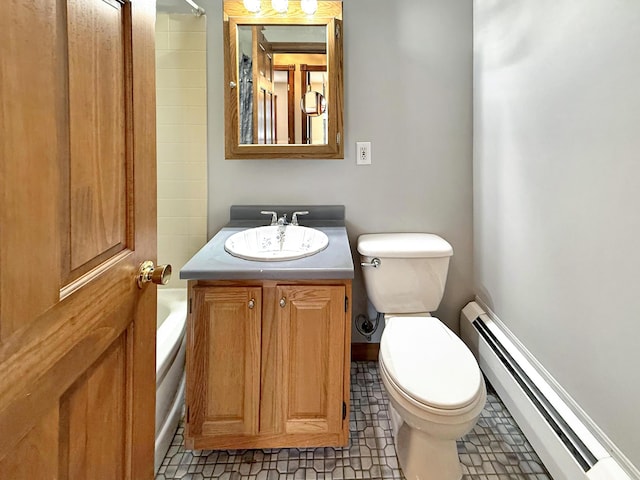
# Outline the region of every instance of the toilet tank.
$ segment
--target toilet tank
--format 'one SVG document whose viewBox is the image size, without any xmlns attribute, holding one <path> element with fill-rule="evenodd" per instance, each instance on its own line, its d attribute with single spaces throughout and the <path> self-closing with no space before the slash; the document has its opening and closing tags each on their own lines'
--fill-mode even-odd
<svg viewBox="0 0 640 480">
<path fill-rule="evenodd" d="M 380 259 L 379 267 L 366 266 L 362 267 L 367 296 L 378 312 L 387 313 L 406 313 L 431 312 L 437 309 L 443 296 L 448 270 L 449 260 L 453 253 L 453 248 L 447 241 L 437 235 L 425 233 L 386 233 L 384 234 L 367 234 L 359 236 L 357 247 L 362 263 L 370 265 L 374 258 Z"/>
</svg>

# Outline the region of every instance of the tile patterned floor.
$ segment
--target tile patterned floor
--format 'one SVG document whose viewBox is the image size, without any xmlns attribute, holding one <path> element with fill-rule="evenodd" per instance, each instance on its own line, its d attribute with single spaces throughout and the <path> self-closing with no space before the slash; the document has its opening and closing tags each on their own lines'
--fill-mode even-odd
<svg viewBox="0 0 640 480">
<path fill-rule="evenodd" d="M 217 451 L 185 451 L 182 445 L 183 428 L 181 423 L 155 480 L 208 480 L 213 479 L 236 480 L 285 480 L 404 479 L 397 462 L 387 411 L 387 400 L 380 379 L 376 362 L 353 362 L 351 372 L 350 446 L 343 448 L 289 449 Z M 488 386 L 487 404 L 475 428 L 457 444 L 463 471 L 463 480 L 553 480 L 492 388 Z"/>
</svg>

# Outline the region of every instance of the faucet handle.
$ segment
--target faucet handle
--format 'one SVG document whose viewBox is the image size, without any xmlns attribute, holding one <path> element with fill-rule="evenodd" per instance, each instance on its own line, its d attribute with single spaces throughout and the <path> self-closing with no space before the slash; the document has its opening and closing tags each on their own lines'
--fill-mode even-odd
<svg viewBox="0 0 640 480">
<path fill-rule="evenodd" d="M 260 213 L 264 215 L 272 215 L 271 224 L 271 225 L 275 225 L 278 223 L 277 212 L 273 211 L 261 211 Z"/>
<path fill-rule="evenodd" d="M 300 215 L 305 215 L 309 214 L 309 211 L 295 211 L 297 212 L 293 212 L 292 216 L 291 225 L 297 226 L 298 225 L 299 225 L 297 216 Z"/>
</svg>

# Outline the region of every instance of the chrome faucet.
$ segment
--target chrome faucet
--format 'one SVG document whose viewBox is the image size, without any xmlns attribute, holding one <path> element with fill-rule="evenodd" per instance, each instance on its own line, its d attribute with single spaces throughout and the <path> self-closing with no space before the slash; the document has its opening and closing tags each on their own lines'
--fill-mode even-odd
<svg viewBox="0 0 640 480">
<path fill-rule="evenodd" d="M 297 212 L 293 212 L 292 216 L 291 225 L 297 226 L 299 225 L 298 220 L 298 215 L 305 215 L 309 214 L 309 211 L 295 211 Z"/>
<path fill-rule="evenodd" d="M 269 224 L 272 226 L 280 224 L 277 216 L 277 212 L 273 211 L 261 211 L 260 213 L 264 215 L 272 215 L 271 223 Z"/>
<path fill-rule="evenodd" d="M 277 225 L 282 226 L 288 225 L 289 223 L 287 220 L 287 214 L 283 214 L 279 219 L 277 212 L 273 211 L 261 211 L 260 213 L 264 215 L 270 215 L 272 216 L 270 225 L 273 226 Z M 309 214 L 309 211 L 295 211 L 292 215 L 292 219 L 290 223 L 292 225 L 297 226 L 299 225 L 298 220 L 298 215 L 305 215 Z"/>
</svg>

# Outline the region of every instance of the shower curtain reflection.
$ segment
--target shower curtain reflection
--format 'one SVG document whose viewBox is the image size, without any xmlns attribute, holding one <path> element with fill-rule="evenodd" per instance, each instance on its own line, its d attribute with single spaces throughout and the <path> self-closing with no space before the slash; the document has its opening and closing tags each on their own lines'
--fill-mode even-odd
<svg viewBox="0 0 640 480">
<path fill-rule="evenodd" d="M 240 134 L 240 144 L 253 144 L 253 92 L 252 69 L 252 59 L 243 52 L 239 67 L 239 85 Z"/>
</svg>

